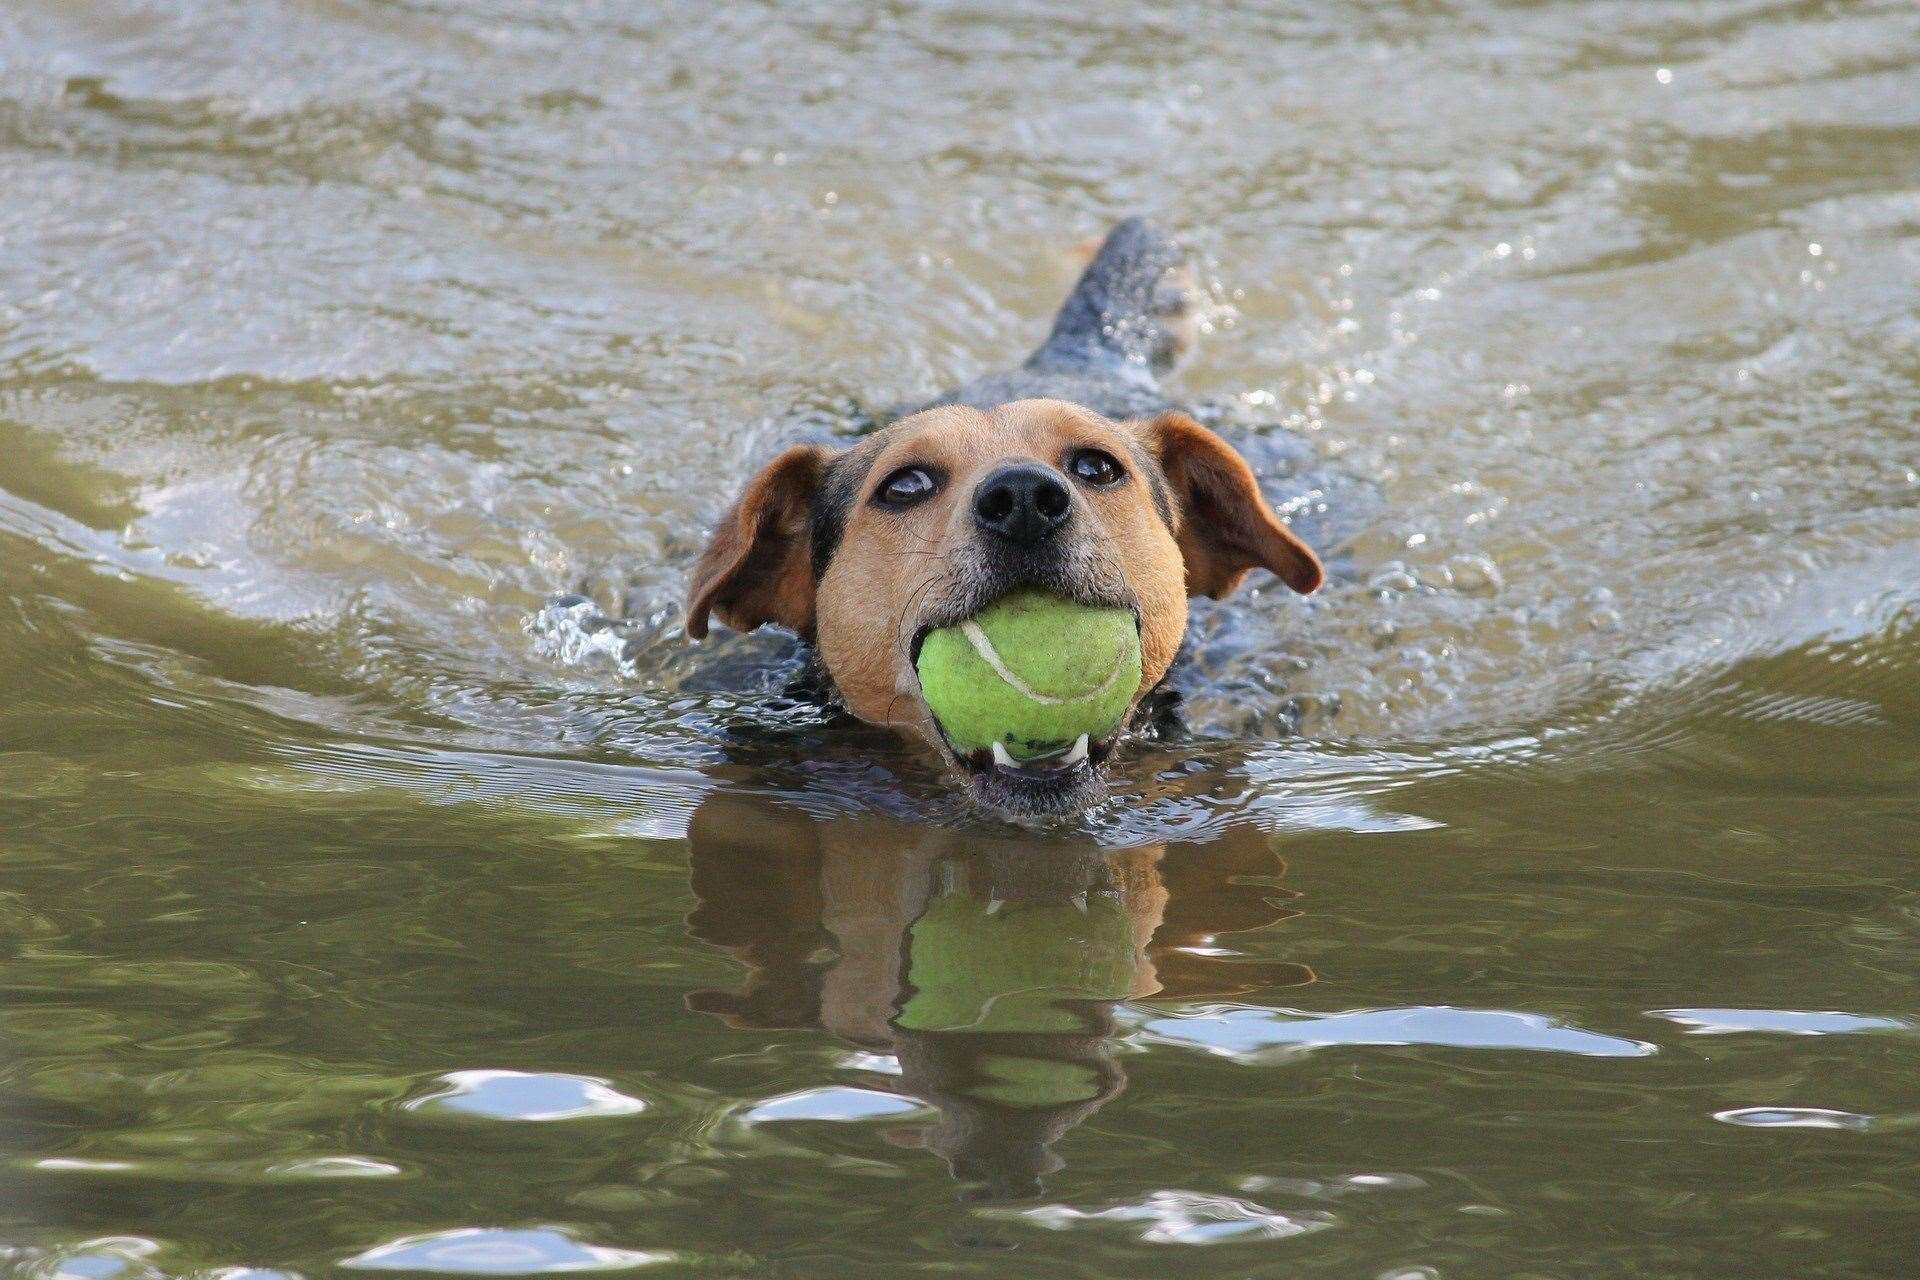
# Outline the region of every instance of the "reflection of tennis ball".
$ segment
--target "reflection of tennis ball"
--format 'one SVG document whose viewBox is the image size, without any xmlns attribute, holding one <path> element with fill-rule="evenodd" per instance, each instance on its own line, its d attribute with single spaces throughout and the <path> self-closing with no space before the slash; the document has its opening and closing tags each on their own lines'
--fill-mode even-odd
<svg viewBox="0 0 1920 1280">
<path fill-rule="evenodd" d="M 996 910 L 963 891 L 938 897 L 910 930 L 907 979 L 913 991 L 896 1016 L 900 1027 L 914 1031 L 1087 1033 L 1090 1018 L 1079 1002 L 1113 1002 L 1131 995 L 1138 960 L 1132 922 L 1118 898 L 1094 894 L 1085 912 L 1068 903 L 1017 902 Z"/>
<path fill-rule="evenodd" d="M 1074 745 L 1082 734 L 1098 741 L 1118 729 L 1138 691 L 1142 673 L 1138 629 L 1131 611 L 1090 607 L 1039 592 L 1023 591 L 1007 596 L 967 622 L 929 633 L 916 662 L 924 699 L 952 745 L 964 754 L 1001 745 L 1014 759 L 1029 759 Z"/>
<path fill-rule="evenodd" d="M 1028 1055 L 1008 1054 L 981 1055 L 974 1067 L 986 1078 L 966 1090 L 969 1096 L 1010 1107 L 1037 1109 L 1086 1101 L 1099 1095 L 1103 1087 L 1100 1071 L 1091 1064 L 1037 1054 Z"/>
</svg>

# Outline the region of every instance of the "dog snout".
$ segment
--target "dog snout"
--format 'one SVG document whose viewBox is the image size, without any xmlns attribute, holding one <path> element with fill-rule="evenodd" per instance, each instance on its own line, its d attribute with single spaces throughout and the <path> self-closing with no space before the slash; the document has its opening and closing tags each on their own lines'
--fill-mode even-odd
<svg viewBox="0 0 1920 1280">
<path fill-rule="evenodd" d="M 975 522 L 982 530 L 1017 547 L 1032 548 L 1049 539 L 1072 518 L 1073 498 L 1062 478 L 1048 468 L 1035 464 L 1014 464 L 995 470 L 978 485 L 973 502 Z"/>
</svg>

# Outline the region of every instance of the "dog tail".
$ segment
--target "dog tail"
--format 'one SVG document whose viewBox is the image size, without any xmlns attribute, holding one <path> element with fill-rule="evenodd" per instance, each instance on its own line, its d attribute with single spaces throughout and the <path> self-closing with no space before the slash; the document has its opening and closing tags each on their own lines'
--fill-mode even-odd
<svg viewBox="0 0 1920 1280">
<path fill-rule="evenodd" d="M 1142 218 L 1125 219 L 1110 231 L 1057 315 L 1048 340 L 1026 361 L 1026 368 L 1041 372 L 1085 372 L 1091 365 L 1152 386 L 1156 376 L 1173 368 L 1192 346 L 1196 330 L 1197 290 L 1185 256 L 1172 239 Z"/>
</svg>

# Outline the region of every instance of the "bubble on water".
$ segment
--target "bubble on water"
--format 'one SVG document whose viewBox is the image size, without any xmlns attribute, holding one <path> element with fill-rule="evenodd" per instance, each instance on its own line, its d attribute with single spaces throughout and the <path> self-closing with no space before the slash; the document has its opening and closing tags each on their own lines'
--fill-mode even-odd
<svg viewBox="0 0 1920 1280">
<path fill-rule="evenodd" d="M 1472 596 L 1493 596 L 1503 587 L 1504 580 L 1496 564 L 1485 555 L 1467 554 L 1452 557 L 1446 564 L 1455 591 Z"/>
<path fill-rule="evenodd" d="M 1384 595 L 1405 594 L 1417 591 L 1420 585 L 1416 575 L 1402 563 L 1395 561 L 1382 566 L 1368 581 L 1368 589 L 1377 594 Z"/>
</svg>

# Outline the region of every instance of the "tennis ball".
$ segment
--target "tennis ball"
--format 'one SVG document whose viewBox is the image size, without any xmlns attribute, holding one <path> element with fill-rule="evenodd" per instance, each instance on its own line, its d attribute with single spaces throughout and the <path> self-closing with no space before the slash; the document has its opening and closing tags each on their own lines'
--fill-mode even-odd
<svg viewBox="0 0 1920 1280">
<path fill-rule="evenodd" d="M 1125 609 L 1090 607 L 1037 591 L 1011 593 L 967 622 L 930 632 L 915 663 L 924 699 L 953 746 L 965 754 L 999 745 L 1015 760 L 1031 759 L 1073 746 L 1082 734 L 1094 739 L 1105 738 L 1118 728 L 1134 701 L 1142 676 L 1138 630 L 1133 614 Z"/>
</svg>

